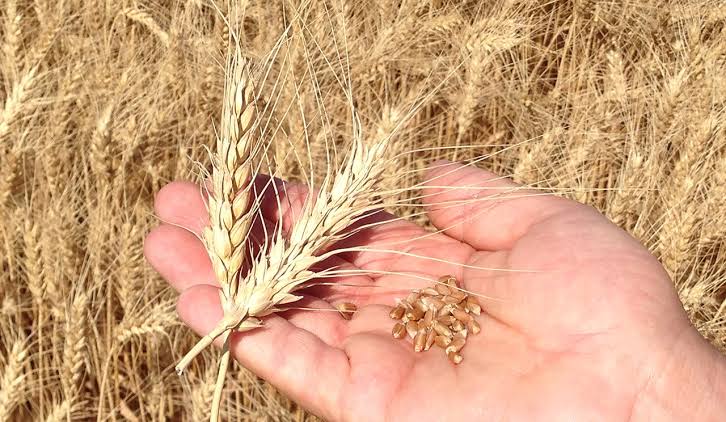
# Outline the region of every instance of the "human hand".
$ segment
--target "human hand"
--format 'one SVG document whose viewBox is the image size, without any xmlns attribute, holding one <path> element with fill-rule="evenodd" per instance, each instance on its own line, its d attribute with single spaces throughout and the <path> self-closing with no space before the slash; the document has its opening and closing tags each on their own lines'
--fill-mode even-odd
<svg viewBox="0 0 726 422">
<path fill-rule="evenodd" d="M 589 206 L 519 187 L 510 181 L 472 167 L 449 163 L 437 165 L 429 174 L 424 196 L 430 219 L 440 231 L 432 234 L 413 224 L 381 212 L 369 218 L 388 222 L 364 230 L 344 241 L 344 246 L 363 246 L 370 251 L 346 252 L 325 263 L 341 268 L 368 271 L 372 275 L 338 278 L 339 285 L 310 287 L 300 306 L 334 309 L 330 303 L 355 302 L 359 309 L 350 322 L 333 312 L 288 311 L 266 318 L 264 328 L 232 336 L 231 347 L 233 357 L 314 413 L 331 420 L 681 420 L 716 420 L 726 397 L 726 365 L 722 356 L 702 339 L 688 321 L 669 278 L 655 258 L 644 247 Z M 172 183 L 158 194 L 155 210 L 165 223 L 148 235 L 144 252 L 151 263 L 181 294 L 177 305 L 180 318 L 201 335 L 208 333 L 222 317 L 217 286 L 205 249 L 196 236 L 206 224 L 206 210 L 198 187 L 187 183 Z M 468 339 L 460 366 L 452 365 L 441 352 L 414 353 L 409 343 L 391 337 L 390 306 L 409 289 L 431 285 L 430 280 L 446 274 L 455 275 L 464 288 L 488 298 L 482 301 L 481 333 Z M 273 225 L 280 214 L 283 227 L 289 227 L 307 192 L 303 186 L 287 185 L 282 209 L 263 207 L 263 216 Z M 350 283 L 377 287 L 352 287 Z"/>
</svg>

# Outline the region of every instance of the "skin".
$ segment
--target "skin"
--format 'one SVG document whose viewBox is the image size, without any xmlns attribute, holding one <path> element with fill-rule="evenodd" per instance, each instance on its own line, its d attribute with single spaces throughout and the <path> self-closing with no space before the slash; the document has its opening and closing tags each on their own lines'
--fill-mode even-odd
<svg viewBox="0 0 726 422">
<path fill-rule="evenodd" d="M 329 420 L 703 420 L 716 420 L 724 414 L 726 398 L 726 360 L 689 324 L 670 279 L 658 261 L 639 243 L 592 208 L 572 201 L 519 188 L 513 182 L 476 168 L 440 161 L 429 173 L 424 195 L 428 216 L 439 230 L 436 234 L 382 212 L 367 217 L 367 222 L 386 222 L 358 233 L 336 247 L 363 246 L 407 253 L 346 252 L 323 263 L 337 268 L 373 271 L 372 276 L 337 277 L 326 281 L 376 285 L 372 287 L 321 286 L 310 288 L 299 306 L 325 308 L 345 300 L 356 303 L 360 309 L 349 322 L 334 312 L 289 311 L 266 318 L 264 328 L 231 337 L 233 357 L 311 411 Z M 181 293 L 177 306 L 181 319 L 200 335 L 208 333 L 223 316 L 207 253 L 196 236 L 206 224 L 206 210 L 198 185 L 176 182 L 165 187 L 156 198 L 156 212 L 164 223 L 148 235 L 144 251 L 150 263 Z M 455 274 L 464 288 L 482 295 L 481 334 L 469 337 L 460 366 L 451 365 L 440 349 L 415 354 L 409 342 L 391 338 L 390 306 L 409 289 L 426 286 L 443 274 Z M 286 191 L 280 208 L 270 199 L 262 209 L 266 225 L 279 221 L 289 229 L 306 194 L 305 186 L 277 183 Z"/>
</svg>

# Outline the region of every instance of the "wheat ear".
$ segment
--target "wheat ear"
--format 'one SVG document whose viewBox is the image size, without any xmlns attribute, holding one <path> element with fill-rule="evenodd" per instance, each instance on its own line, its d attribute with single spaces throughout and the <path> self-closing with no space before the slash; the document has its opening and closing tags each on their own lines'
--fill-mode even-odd
<svg viewBox="0 0 726 422">
<path fill-rule="evenodd" d="M 227 76 L 221 123 L 221 133 L 217 140 L 216 153 L 213 158 L 212 189 L 208 201 L 210 225 L 204 232 L 204 240 L 217 279 L 222 287 L 221 298 L 226 315 L 237 291 L 246 251 L 245 244 L 254 214 L 250 209 L 249 204 L 254 153 L 253 131 L 255 123 L 254 87 L 250 78 L 247 62 L 243 58 L 238 44 L 227 62 Z M 222 389 L 228 368 L 230 355 L 227 334 L 213 398 L 211 421 L 217 421 Z M 196 347 L 178 365 L 177 370 L 180 374 L 191 359 L 205 347 Z"/>
</svg>

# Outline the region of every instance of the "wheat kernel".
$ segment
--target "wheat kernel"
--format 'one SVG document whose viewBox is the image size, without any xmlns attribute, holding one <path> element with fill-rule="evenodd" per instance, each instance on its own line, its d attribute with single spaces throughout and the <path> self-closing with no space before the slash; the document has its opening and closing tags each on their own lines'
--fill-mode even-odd
<svg viewBox="0 0 726 422">
<path fill-rule="evenodd" d="M 408 321 L 405 326 L 407 333 L 410 338 L 414 338 L 418 330 L 418 326 L 417 322 L 413 321 Z"/>
<path fill-rule="evenodd" d="M 415 309 L 410 310 L 405 313 L 405 316 L 410 320 L 418 320 L 422 317 L 424 316 L 424 312 L 417 308 L 413 308 Z"/>
<path fill-rule="evenodd" d="M 468 296 L 466 300 L 466 309 L 471 313 L 476 315 L 480 315 L 481 311 L 481 307 L 478 301 L 478 299 L 473 296 Z"/>
<path fill-rule="evenodd" d="M 455 289 L 458 288 L 458 283 L 455 277 L 451 276 L 447 276 L 449 277 L 444 281 L 442 281 L 450 287 Z"/>
<path fill-rule="evenodd" d="M 467 294 L 464 292 L 458 289 L 451 289 L 451 296 L 452 296 L 460 301 L 462 301 L 467 298 Z"/>
<path fill-rule="evenodd" d="M 424 351 L 425 350 L 429 350 L 431 348 L 435 341 L 436 336 L 436 332 L 432 329 L 428 329 L 427 333 Z"/>
<path fill-rule="evenodd" d="M 445 316 L 452 316 L 453 318 L 452 312 L 454 308 L 453 309 L 453 305 L 447 305 L 439 311 L 437 315 L 438 316 L 440 317 Z M 452 322 L 453 324 L 453 319 Z"/>
<path fill-rule="evenodd" d="M 452 325 L 456 319 L 453 316 L 449 315 L 444 315 L 437 317 L 435 320 L 447 326 Z"/>
<path fill-rule="evenodd" d="M 424 321 L 426 325 L 431 325 L 432 321 L 433 323 L 433 317 L 434 315 L 433 311 L 429 310 L 424 314 L 423 321 Z"/>
<path fill-rule="evenodd" d="M 451 281 L 456 279 L 451 275 L 443 275 L 445 276 L 441 276 L 438 280 L 439 283 L 447 284 L 450 285 Z"/>
<path fill-rule="evenodd" d="M 481 332 L 481 327 L 479 323 L 475 320 L 473 319 L 467 323 L 467 328 L 475 335 Z"/>
<path fill-rule="evenodd" d="M 481 308 L 477 305 L 471 305 L 467 304 L 466 308 L 470 313 L 475 315 L 478 316 L 481 314 Z"/>
<path fill-rule="evenodd" d="M 414 346 L 414 351 L 418 353 L 424 350 L 426 342 L 427 334 L 425 330 L 420 330 L 416 335 L 414 338 L 413 342 Z"/>
<path fill-rule="evenodd" d="M 455 318 L 464 323 L 467 323 L 473 319 L 468 313 L 463 310 L 457 308 L 457 309 L 452 310 L 452 314 Z"/>
<path fill-rule="evenodd" d="M 397 320 L 401 320 L 404 316 L 405 310 L 404 308 L 400 306 L 396 306 L 390 311 L 389 316 L 393 319 Z"/>
<path fill-rule="evenodd" d="M 441 299 L 433 297 L 425 297 L 420 300 L 430 309 L 434 309 L 439 310 L 444 307 L 444 303 Z"/>
<path fill-rule="evenodd" d="M 432 326 L 437 333 L 444 336 L 450 337 L 452 334 L 451 330 L 437 321 L 436 321 L 434 322 L 433 322 Z"/>
<path fill-rule="evenodd" d="M 457 304 L 462 301 L 461 300 L 460 298 L 457 298 L 453 296 L 449 295 L 450 296 L 445 296 L 443 299 L 444 303 L 449 304 Z"/>
<path fill-rule="evenodd" d="M 403 307 L 405 311 L 408 311 L 414 309 L 413 305 L 412 304 L 407 302 L 408 301 L 398 299 L 397 301 L 399 306 Z"/>
<path fill-rule="evenodd" d="M 451 326 L 451 330 L 452 329 L 457 332 L 462 330 L 465 328 L 465 324 L 459 320 L 455 320 Z"/>
<path fill-rule="evenodd" d="M 416 303 L 420 296 L 420 294 L 416 292 L 412 292 L 407 296 L 406 301 L 407 302 L 413 305 L 414 304 Z"/>
<path fill-rule="evenodd" d="M 463 359 L 461 355 L 459 353 L 455 352 L 449 352 L 448 351 L 447 356 L 452 363 L 457 364 L 457 365 L 461 363 Z"/>
<path fill-rule="evenodd" d="M 438 296 L 439 294 L 436 290 L 436 289 L 430 287 L 425 289 L 421 292 L 425 295 L 430 296 Z"/>
<path fill-rule="evenodd" d="M 450 352 L 458 352 L 463 348 L 467 341 L 461 338 L 454 338 L 451 342 L 446 348 L 445 350 L 447 354 Z"/>
<path fill-rule="evenodd" d="M 353 314 L 357 311 L 357 307 L 354 303 L 344 302 L 336 305 L 336 307 L 343 318 L 347 320 L 352 320 Z"/>
<path fill-rule="evenodd" d="M 406 334 L 406 330 L 405 326 L 401 323 L 396 323 L 393 328 L 392 330 L 392 334 L 394 338 L 399 339 L 403 338 Z"/>
<path fill-rule="evenodd" d="M 445 336 L 436 336 L 434 339 L 434 343 L 438 346 L 442 348 L 446 348 L 451 342 L 453 340 L 449 337 Z"/>
<path fill-rule="evenodd" d="M 435 289 L 439 294 L 444 296 L 449 295 L 452 293 L 448 286 L 444 284 L 437 284 L 435 287 Z"/>
</svg>

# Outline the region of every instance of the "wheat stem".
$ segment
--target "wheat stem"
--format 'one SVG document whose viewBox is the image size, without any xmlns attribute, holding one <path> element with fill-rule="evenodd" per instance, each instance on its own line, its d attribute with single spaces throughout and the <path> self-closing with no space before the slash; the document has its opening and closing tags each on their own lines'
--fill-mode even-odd
<svg viewBox="0 0 726 422">
<path fill-rule="evenodd" d="M 211 411 L 210 422 L 219 422 L 219 413 L 222 397 L 223 389 L 230 362 L 230 337 L 231 331 L 227 330 L 223 335 L 223 343 L 224 343 L 222 356 L 220 358 L 218 375 L 216 380 Z"/>
</svg>

